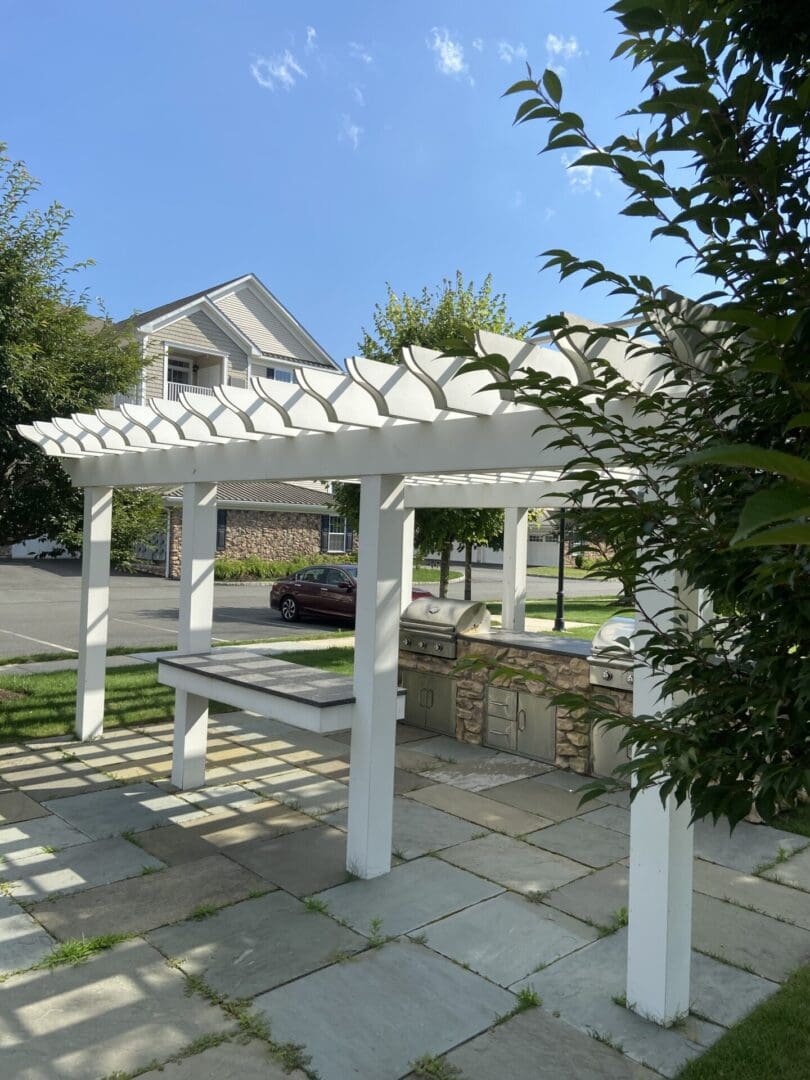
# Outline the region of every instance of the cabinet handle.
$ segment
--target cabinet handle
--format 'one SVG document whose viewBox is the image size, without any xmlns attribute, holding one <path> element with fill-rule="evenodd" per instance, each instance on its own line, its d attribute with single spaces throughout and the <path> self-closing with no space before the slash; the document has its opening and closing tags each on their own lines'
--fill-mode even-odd
<svg viewBox="0 0 810 1080">
<path fill-rule="evenodd" d="M 426 706 L 426 695 L 427 691 L 424 687 L 419 690 L 418 704 L 421 706 Z"/>
<path fill-rule="evenodd" d="M 427 692 L 427 708 L 433 708 L 434 694 L 432 690 L 428 689 Z"/>
<path fill-rule="evenodd" d="M 519 731 L 525 731 L 526 725 L 526 712 L 524 709 L 520 709 L 517 714 L 518 728 Z"/>
</svg>

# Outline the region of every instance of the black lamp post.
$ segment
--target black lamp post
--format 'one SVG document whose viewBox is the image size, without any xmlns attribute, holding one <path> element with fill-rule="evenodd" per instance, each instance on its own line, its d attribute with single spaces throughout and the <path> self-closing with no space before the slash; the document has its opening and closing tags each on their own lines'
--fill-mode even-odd
<svg viewBox="0 0 810 1080">
<path fill-rule="evenodd" d="M 556 603 L 556 611 L 554 623 L 554 631 L 565 631 L 564 606 L 564 581 L 565 559 L 565 509 L 559 513 L 559 534 L 558 567 Z"/>
</svg>

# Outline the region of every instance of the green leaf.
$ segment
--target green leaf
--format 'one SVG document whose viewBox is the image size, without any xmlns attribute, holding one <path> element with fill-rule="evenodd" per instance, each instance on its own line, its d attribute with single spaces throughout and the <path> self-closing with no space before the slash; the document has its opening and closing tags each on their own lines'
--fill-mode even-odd
<svg viewBox="0 0 810 1080">
<path fill-rule="evenodd" d="M 506 90 L 502 96 L 506 96 L 517 93 L 526 92 L 537 92 L 537 84 L 533 80 L 525 79 L 515 83 Z"/>
<path fill-rule="evenodd" d="M 747 500 L 740 515 L 738 527 L 731 541 L 731 546 L 735 546 L 768 525 L 810 515 L 810 491 L 791 484 L 779 484 L 771 488 L 756 493 Z"/>
<path fill-rule="evenodd" d="M 647 201 L 643 201 L 630 204 L 621 210 L 621 213 L 626 216 L 658 217 L 660 212 L 658 208 L 654 203 Z"/>
<path fill-rule="evenodd" d="M 745 548 L 765 546 L 794 545 L 810 545 L 810 524 L 790 523 L 792 524 L 776 526 L 747 539 L 734 544 L 734 548 Z"/>
<path fill-rule="evenodd" d="M 791 418 L 786 425 L 786 430 L 792 430 L 810 427 L 810 412 L 803 412 Z"/>
<path fill-rule="evenodd" d="M 797 456 L 778 451 L 745 444 L 733 444 L 709 448 L 687 456 L 682 461 L 686 464 L 695 464 L 712 463 L 741 468 L 751 468 L 782 476 L 810 486 L 810 462 Z"/>
<path fill-rule="evenodd" d="M 552 69 L 545 69 L 542 79 L 544 88 L 551 99 L 555 104 L 559 104 L 562 97 L 562 85 L 558 75 Z"/>
</svg>

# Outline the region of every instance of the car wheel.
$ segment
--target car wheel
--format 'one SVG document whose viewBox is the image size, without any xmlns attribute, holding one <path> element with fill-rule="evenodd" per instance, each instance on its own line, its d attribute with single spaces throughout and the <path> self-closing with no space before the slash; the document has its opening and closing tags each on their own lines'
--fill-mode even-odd
<svg viewBox="0 0 810 1080">
<path fill-rule="evenodd" d="M 300 615 L 299 608 L 297 603 L 294 597 L 288 595 L 282 598 L 280 605 L 280 613 L 283 620 L 289 622 L 297 621 Z"/>
</svg>

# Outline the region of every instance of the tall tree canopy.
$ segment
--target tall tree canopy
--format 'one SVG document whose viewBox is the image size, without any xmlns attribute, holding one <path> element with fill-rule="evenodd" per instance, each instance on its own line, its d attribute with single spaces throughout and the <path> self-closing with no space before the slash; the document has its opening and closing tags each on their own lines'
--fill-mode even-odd
<svg viewBox="0 0 810 1080">
<path fill-rule="evenodd" d="M 82 510 L 81 492 L 74 488 L 60 465 L 16 433 L 16 424 L 79 412 L 90 412 L 137 383 L 142 363 L 136 342 L 122 343 L 110 321 L 89 317 L 84 297 L 75 295 L 69 285 L 69 274 L 80 267 L 67 265 L 65 235 L 71 214 L 56 203 L 42 211 L 30 205 L 38 185 L 21 162 L 11 161 L 0 143 L 0 478 L 0 546 L 43 536 L 75 551 Z M 159 521 L 157 496 L 147 492 L 132 492 L 116 496 L 114 514 L 113 559 L 119 565 L 131 556 L 131 540 L 147 539 Z"/>
<path fill-rule="evenodd" d="M 672 567 L 681 577 L 680 599 L 701 589 L 714 608 L 703 623 L 680 617 L 673 628 L 657 620 L 644 642 L 646 656 L 664 676 L 662 711 L 630 720 L 626 745 L 635 744 L 633 768 L 641 788 L 666 780 L 660 792 L 691 799 L 695 816 L 724 815 L 737 822 L 754 804 L 766 818 L 810 789 L 810 555 L 805 544 L 810 531 L 810 281 L 808 163 L 810 112 L 806 9 L 799 3 L 768 5 L 758 0 L 621 0 L 613 6 L 623 38 L 616 51 L 646 73 L 645 88 L 625 130 L 604 146 L 590 136 L 581 117 L 564 106 L 561 78 L 550 69 L 538 80 L 530 73 L 508 92 L 523 95 L 515 120 L 549 122 L 544 151 L 580 152 L 572 167 L 606 168 L 628 192 L 624 215 L 649 219 L 652 237 L 674 238 L 711 291 L 694 302 L 686 302 L 641 275 L 628 274 L 563 250 L 548 251 L 548 265 L 626 298 L 637 328 L 607 330 L 644 364 L 654 359 L 659 385 L 641 391 L 607 362 L 599 362 L 592 382 L 574 387 L 525 371 L 513 382 L 518 398 L 543 410 L 538 417 L 578 459 L 568 474 L 595 503 L 595 511 L 580 510 L 582 524 L 594 513 L 620 576 L 635 581 L 638 593 Z M 626 724 L 607 703 L 578 700 L 582 712 L 595 720 Z M 633 407 L 633 424 L 592 403 L 622 397 Z M 570 329 L 563 317 L 553 316 L 536 323 L 535 331 L 563 335 Z M 642 485 L 622 477 L 622 466 L 642 476 Z"/>
<path fill-rule="evenodd" d="M 365 329 L 358 347 L 363 356 L 387 363 L 399 363 L 402 347 L 417 346 L 442 351 L 450 341 L 471 335 L 475 330 L 486 330 L 518 337 L 525 331 L 509 317 L 505 295 L 494 292 L 492 276 L 488 274 L 479 289 L 472 281 L 466 283 L 460 269 L 453 279 L 446 278 L 435 288 L 424 287 L 419 295 L 397 294 L 389 283 L 385 303 L 376 305 L 373 316 L 373 333 Z M 488 544 L 499 548 L 503 529 L 503 512 L 488 510 L 436 510 L 419 510 L 416 516 L 416 547 L 423 552 L 439 551 L 441 561 L 440 595 L 446 595 L 453 547 L 459 545 L 465 552 L 465 595 L 469 598 L 471 587 L 471 556 L 473 544 Z M 359 514 L 359 490 L 356 484 L 335 484 L 336 509 L 356 524 Z"/>
</svg>

